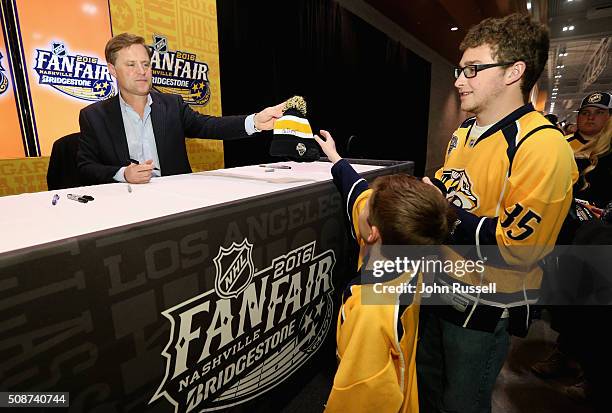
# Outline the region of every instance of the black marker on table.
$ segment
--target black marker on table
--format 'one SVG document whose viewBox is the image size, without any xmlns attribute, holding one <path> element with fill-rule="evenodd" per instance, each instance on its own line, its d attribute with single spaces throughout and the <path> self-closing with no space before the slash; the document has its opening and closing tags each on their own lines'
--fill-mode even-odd
<svg viewBox="0 0 612 413">
<path fill-rule="evenodd" d="M 67 194 L 67 198 L 71 200 L 77 201 L 81 203 L 86 203 L 90 200 L 89 199 L 82 196 L 77 195 L 73 194 Z"/>
<path fill-rule="evenodd" d="M 139 161 L 135 160 L 131 158 L 130 157 L 130 162 L 135 164 L 139 165 Z M 153 171 L 154 170 L 160 171 L 160 169 L 156 167 L 153 167 Z"/>
</svg>

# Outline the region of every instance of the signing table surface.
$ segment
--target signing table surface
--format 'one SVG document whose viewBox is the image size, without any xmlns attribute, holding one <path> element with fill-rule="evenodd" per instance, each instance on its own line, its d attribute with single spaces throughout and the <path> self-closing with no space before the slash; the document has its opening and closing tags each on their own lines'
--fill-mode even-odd
<svg viewBox="0 0 612 413">
<path fill-rule="evenodd" d="M 0 227 L 4 236 L 0 237 L 0 253 L 21 249 L 170 215 L 211 206 L 330 180 L 332 164 L 327 162 L 299 163 L 293 162 L 281 162 L 270 166 L 287 165 L 292 169 L 267 168 L 257 165 L 158 178 L 145 185 L 130 185 L 118 183 L 55 191 L 24 194 L 0 198 Z M 81 203 L 67 198 L 67 194 L 89 195 L 95 198 L 93 202 Z M 380 166 L 366 165 L 353 165 L 359 173 L 380 169 Z M 52 201 L 54 194 L 59 195 L 59 199 L 54 206 Z"/>
</svg>

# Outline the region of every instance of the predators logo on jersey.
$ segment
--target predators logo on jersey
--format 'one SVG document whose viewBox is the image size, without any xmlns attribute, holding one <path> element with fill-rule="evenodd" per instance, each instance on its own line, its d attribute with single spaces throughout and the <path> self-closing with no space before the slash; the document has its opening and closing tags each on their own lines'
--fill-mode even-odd
<svg viewBox="0 0 612 413">
<path fill-rule="evenodd" d="M 453 169 L 449 170 L 443 171 L 441 180 L 445 185 L 448 191 L 447 198 L 451 203 L 459 207 L 468 211 L 475 209 L 479 204 L 477 196 L 472 193 L 472 184 L 465 170 L 461 169 Z"/>
</svg>

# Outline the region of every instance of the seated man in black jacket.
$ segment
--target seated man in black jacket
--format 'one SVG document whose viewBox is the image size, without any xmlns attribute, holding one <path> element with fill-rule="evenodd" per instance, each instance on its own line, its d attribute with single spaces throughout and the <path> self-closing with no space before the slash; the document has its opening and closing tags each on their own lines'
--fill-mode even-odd
<svg viewBox="0 0 612 413">
<path fill-rule="evenodd" d="M 152 75 L 150 54 L 143 37 L 123 33 L 112 38 L 106 45 L 105 54 L 110 74 L 116 78 L 120 93 L 109 99 L 92 104 L 81 111 L 79 118 L 81 137 L 77 160 L 82 184 L 98 184 L 115 182 L 146 183 L 154 176 L 182 174 L 191 172 L 185 145 L 185 137 L 219 139 L 224 140 L 240 138 L 262 130 L 271 130 L 275 120 L 282 116 L 282 104 L 267 108 L 254 115 L 216 117 L 201 114 L 192 110 L 179 96 L 151 91 Z"/>
</svg>

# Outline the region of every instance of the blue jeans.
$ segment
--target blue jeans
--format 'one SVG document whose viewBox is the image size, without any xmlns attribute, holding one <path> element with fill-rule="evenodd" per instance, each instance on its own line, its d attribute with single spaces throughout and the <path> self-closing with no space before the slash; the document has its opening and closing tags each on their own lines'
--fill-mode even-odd
<svg viewBox="0 0 612 413">
<path fill-rule="evenodd" d="M 507 331 L 508 319 L 500 319 L 493 333 L 463 328 L 441 318 L 426 307 L 421 307 L 420 336 L 417 351 L 416 360 L 420 413 L 440 412 L 449 413 L 482 413 L 491 411 L 491 398 L 496 379 L 502 367 L 508 352 L 510 339 Z"/>
</svg>

